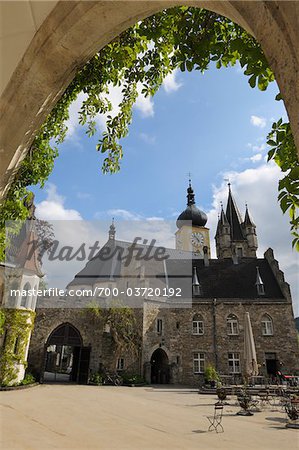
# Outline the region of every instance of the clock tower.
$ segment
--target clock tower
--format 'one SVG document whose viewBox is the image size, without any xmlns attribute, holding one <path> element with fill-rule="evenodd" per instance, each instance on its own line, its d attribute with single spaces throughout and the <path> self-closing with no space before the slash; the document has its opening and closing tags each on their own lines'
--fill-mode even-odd
<svg viewBox="0 0 299 450">
<path fill-rule="evenodd" d="M 207 220 L 207 215 L 196 207 L 195 202 L 195 197 L 193 189 L 191 185 L 191 180 L 189 180 L 189 185 L 187 191 L 187 207 L 179 216 L 176 223 L 178 228 L 176 235 L 176 248 L 185 251 L 191 251 L 199 257 L 204 258 L 204 247 L 208 255 L 210 259 L 210 246 L 209 229 L 205 227 Z"/>
</svg>

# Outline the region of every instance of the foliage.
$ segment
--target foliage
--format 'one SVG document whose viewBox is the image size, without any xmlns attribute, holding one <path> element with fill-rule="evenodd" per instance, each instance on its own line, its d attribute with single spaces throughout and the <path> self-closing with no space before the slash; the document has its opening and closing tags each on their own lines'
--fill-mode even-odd
<svg viewBox="0 0 299 450">
<path fill-rule="evenodd" d="M 67 130 L 66 121 L 69 117 L 69 107 L 81 91 L 85 96 L 79 115 L 79 123 L 87 127 L 86 133 L 90 136 L 94 135 L 96 131 L 95 117 L 99 114 L 107 114 L 106 129 L 98 141 L 97 150 L 104 155 L 102 169 L 104 173 L 118 172 L 123 154 L 121 139 L 127 135 L 132 118 L 132 108 L 139 92 L 151 96 L 155 94 L 161 85 L 166 75 L 176 69 L 203 72 L 213 63 L 218 68 L 232 66 L 238 61 L 243 69 L 250 86 L 265 90 L 274 77 L 260 46 L 248 33 L 228 19 L 206 10 L 192 7 L 176 7 L 165 10 L 139 22 L 116 38 L 92 58 L 78 72 L 48 117 L 35 138 L 27 155 L 21 164 L 18 172 L 5 200 L 0 208 L 0 261 L 4 256 L 5 237 L 4 230 L 6 220 L 24 220 L 28 214 L 25 200 L 30 200 L 29 185 L 38 185 L 43 186 L 52 170 L 58 151 L 56 146 L 64 140 Z M 109 86 L 121 86 L 123 96 L 117 113 L 113 115 L 109 94 Z M 289 161 L 289 146 L 285 151 L 286 161 Z M 287 172 L 285 184 L 290 179 Z M 292 224 L 295 230 L 297 224 Z"/>
<path fill-rule="evenodd" d="M 88 308 L 88 312 L 95 320 L 99 320 L 107 326 L 108 324 L 109 332 L 114 342 L 115 348 L 114 356 L 116 360 L 123 351 L 135 357 L 138 354 L 141 343 L 141 338 L 137 323 L 136 316 L 134 310 L 128 306 L 124 306 L 122 302 L 115 299 L 109 308 L 100 308 L 97 303 L 91 303 Z"/>
<path fill-rule="evenodd" d="M 4 332 L 5 316 L 4 310 L 2 309 L 0 309 L 0 336 L 2 336 Z"/>
<path fill-rule="evenodd" d="M 141 384 L 145 384 L 145 381 L 143 377 L 138 374 L 130 373 L 122 373 L 123 384 L 127 384 L 129 385 L 133 384 L 136 385 Z"/>
<path fill-rule="evenodd" d="M 19 384 L 20 385 L 27 385 L 35 383 L 36 381 L 33 375 L 29 373 L 26 373 L 25 377 L 24 378 Z"/>
<path fill-rule="evenodd" d="M 102 374 L 98 372 L 93 372 L 95 373 L 92 373 L 89 382 L 90 380 L 90 383 L 98 385 L 102 385 L 103 380 L 103 376 Z"/>
<path fill-rule="evenodd" d="M 287 402 L 289 403 L 286 403 L 285 408 L 286 413 L 288 416 L 290 420 L 295 421 L 299 419 L 299 414 L 298 410 L 295 405 L 292 405 L 291 402 Z"/>
<path fill-rule="evenodd" d="M 5 321 L 4 326 L 5 330 L 5 341 L 1 349 L 0 362 L 1 362 L 0 379 L 1 386 L 9 386 L 16 383 L 17 373 L 16 365 L 21 364 L 27 367 L 26 354 L 26 350 L 29 340 L 30 333 L 33 329 L 35 314 L 33 311 L 13 309 L 5 309 Z"/>
<path fill-rule="evenodd" d="M 214 381 L 219 381 L 219 376 L 217 372 L 215 367 L 211 364 L 209 364 L 205 369 L 204 373 L 205 379 L 205 380 L 209 382 Z"/>
<path fill-rule="evenodd" d="M 226 399 L 227 395 L 225 388 L 221 387 L 217 387 L 216 392 L 218 397 L 220 401 L 224 401 Z"/>
<path fill-rule="evenodd" d="M 289 123 L 283 123 L 281 118 L 279 121 L 272 124 L 272 129 L 267 138 L 267 144 L 272 148 L 268 153 L 268 161 L 273 159 L 280 168 L 282 172 L 287 174 L 280 180 L 278 188 L 280 192 L 278 198 L 283 213 L 289 210 L 291 230 L 294 237 L 292 244 L 299 252 L 299 217 L 298 213 L 299 203 L 299 161 L 293 137 Z"/>
<path fill-rule="evenodd" d="M 131 354 L 133 356 L 137 356 L 141 343 L 141 337 L 137 325 L 136 316 L 133 309 L 123 305 L 120 301 L 116 302 L 104 313 L 105 321 L 110 327 L 110 332 L 116 347 L 115 356 L 116 358 L 124 352 Z"/>
</svg>

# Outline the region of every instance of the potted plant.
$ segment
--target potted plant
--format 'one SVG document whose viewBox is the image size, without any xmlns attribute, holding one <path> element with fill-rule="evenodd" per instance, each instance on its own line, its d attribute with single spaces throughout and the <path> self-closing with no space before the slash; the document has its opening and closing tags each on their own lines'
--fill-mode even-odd
<svg viewBox="0 0 299 450">
<path fill-rule="evenodd" d="M 210 385 L 211 388 L 215 388 L 216 384 L 219 380 L 219 377 L 217 372 L 214 366 L 210 364 L 206 367 L 204 374 L 205 376 L 205 383 L 209 385 Z"/>
<path fill-rule="evenodd" d="M 253 414 L 249 409 L 251 406 L 252 402 L 252 398 L 245 386 L 245 388 L 240 391 L 242 392 L 238 395 L 237 399 L 241 408 L 242 408 L 238 413 L 237 411 L 237 415 L 246 416 L 252 416 Z"/>
<path fill-rule="evenodd" d="M 291 402 L 287 402 L 285 406 L 285 410 L 287 415 L 289 419 L 286 425 L 287 428 L 299 428 L 299 412 L 298 407 Z"/>
<path fill-rule="evenodd" d="M 227 395 L 225 388 L 220 385 L 222 384 L 218 384 L 216 391 L 217 397 L 218 395 L 219 402 L 220 404 L 224 404 L 225 399 L 226 401 Z"/>
</svg>

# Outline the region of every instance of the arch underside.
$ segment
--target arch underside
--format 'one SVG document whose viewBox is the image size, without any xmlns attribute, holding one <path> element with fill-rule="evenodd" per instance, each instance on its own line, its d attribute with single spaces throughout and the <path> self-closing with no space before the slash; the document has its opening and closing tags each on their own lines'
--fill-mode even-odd
<svg viewBox="0 0 299 450">
<path fill-rule="evenodd" d="M 299 78 L 298 74 L 299 46 L 299 3 L 276 1 L 269 2 L 227 1 L 194 1 L 185 2 L 169 1 L 139 1 L 99 2 L 81 1 L 57 2 L 34 36 L 20 60 L 2 94 L 0 105 L 0 125 L 1 129 L 0 144 L 1 163 L 0 168 L 0 198 L 5 194 L 11 181 L 41 125 L 75 75 L 77 70 L 81 67 L 98 51 L 123 31 L 138 21 L 163 9 L 182 4 L 193 6 L 203 7 L 225 16 L 236 22 L 257 38 L 274 72 L 287 109 L 296 143 L 299 149 Z"/>
</svg>

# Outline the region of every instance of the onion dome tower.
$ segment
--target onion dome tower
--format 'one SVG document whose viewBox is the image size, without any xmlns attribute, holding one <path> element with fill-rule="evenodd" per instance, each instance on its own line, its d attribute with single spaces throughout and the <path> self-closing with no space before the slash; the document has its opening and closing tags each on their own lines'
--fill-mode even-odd
<svg viewBox="0 0 299 450">
<path fill-rule="evenodd" d="M 178 229 L 176 233 L 176 248 L 187 251 L 191 251 L 198 256 L 203 258 L 204 256 L 203 248 L 208 246 L 208 255 L 210 258 L 210 248 L 209 229 L 205 227 L 207 220 L 207 215 L 196 206 L 195 201 L 195 195 L 191 184 L 191 180 L 189 178 L 189 185 L 187 189 L 187 207 L 178 217 L 176 223 Z"/>
</svg>

